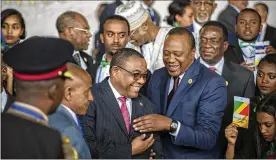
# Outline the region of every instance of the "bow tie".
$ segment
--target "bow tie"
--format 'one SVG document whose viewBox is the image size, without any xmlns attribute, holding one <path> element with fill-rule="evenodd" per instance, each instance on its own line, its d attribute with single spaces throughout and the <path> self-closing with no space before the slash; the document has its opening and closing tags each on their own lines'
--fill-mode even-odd
<svg viewBox="0 0 276 160">
<path fill-rule="evenodd" d="M 104 68 L 108 65 L 110 65 L 107 61 L 103 60 L 100 62 L 100 66 Z"/>
<path fill-rule="evenodd" d="M 255 48 L 255 43 L 254 42 L 252 43 L 245 42 L 241 41 L 239 45 L 241 49 L 242 48 L 246 48 L 251 46 L 251 47 Z"/>
</svg>

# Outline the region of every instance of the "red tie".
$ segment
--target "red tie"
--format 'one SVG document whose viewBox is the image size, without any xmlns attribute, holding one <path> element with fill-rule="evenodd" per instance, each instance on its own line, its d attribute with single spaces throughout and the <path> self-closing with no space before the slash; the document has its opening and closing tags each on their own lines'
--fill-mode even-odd
<svg viewBox="0 0 276 160">
<path fill-rule="evenodd" d="M 180 77 L 173 77 L 174 79 L 174 83 L 173 88 L 169 94 L 168 96 L 167 107 L 168 107 L 171 101 L 174 94 L 175 93 L 179 83 Z"/>
<path fill-rule="evenodd" d="M 123 116 L 124 121 L 126 126 L 127 132 L 130 133 L 130 118 L 126 103 L 126 97 L 119 97 L 118 99 L 120 100 L 122 104 L 121 105 L 121 112 Z"/>
<path fill-rule="evenodd" d="M 216 71 L 216 68 L 214 67 L 209 67 L 210 70 L 214 72 Z"/>
</svg>

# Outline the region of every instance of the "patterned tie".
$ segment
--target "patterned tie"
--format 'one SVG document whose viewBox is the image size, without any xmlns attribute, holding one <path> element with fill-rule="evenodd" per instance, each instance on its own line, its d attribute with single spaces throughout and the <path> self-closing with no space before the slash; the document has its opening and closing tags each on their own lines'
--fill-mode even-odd
<svg viewBox="0 0 276 160">
<path fill-rule="evenodd" d="M 79 66 L 81 66 L 81 63 L 80 56 L 79 52 L 76 52 L 73 56 L 74 60 L 76 61 Z"/>
<path fill-rule="evenodd" d="M 125 122 L 126 128 L 128 133 L 130 133 L 130 118 L 126 103 L 126 97 L 119 97 L 118 99 L 120 100 L 122 104 L 121 105 L 121 112 L 123 116 L 123 118 Z"/>
<path fill-rule="evenodd" d="M 171 91 L 168 96 L 167 104 L 167 108 L 168 107 L 173 97 L 174 93 L 175 93 L 179 83 L 180 77 L 173 77 L 174 81 L 173 89 Z"/>
<path fill-rule="evenodd" d="M 216 68 L 214 67 L 209 67 L 210 70 L 214 72 L 216 71 Z"/>
</svg>

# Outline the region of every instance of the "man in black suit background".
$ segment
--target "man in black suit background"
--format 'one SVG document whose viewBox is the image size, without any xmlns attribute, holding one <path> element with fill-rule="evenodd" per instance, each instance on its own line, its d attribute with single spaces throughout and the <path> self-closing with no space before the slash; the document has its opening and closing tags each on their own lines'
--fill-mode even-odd
<svg viewBox="0 0 276 160">
<path fill-rule="evenodd" d="M 90 39 L 92 35 L 89 30 L 90 28 L 88 23 L 85 17 L 81 14 L 77 12 L 73 11 L 67 11 L 63 13 L 57 18 L 56 25 L 56 27 L 59 34 L 59 37 L 68 41 L 71 42 L 74 47 L 74 51 L 72 54 L 71 62 L 76 64 L 78 65 L 89 73 L 92 79 L 94 78 L 93 75 L 95 75 L 94 65 L 92 57 L 83 51 L 88 49 Z"/>
<path fill-rule="evenodd" d="M 254 82 L 254 77 L 253 73 L 237 64 L 224 60 L 224 53 L 228 47 L 228 41 L 227 43 L 228 36 L 228 32 L 226 27 L 221 23 L 217 21 L 208 21 L 202 28 L 200 34 L 200 62 L 206 66 L 206 67 L 222 76 L 225 79 L 227 87 L 227 106 L 224 112 L 224 115 L 222 119 L 222 124 L 219 135 L 218 140 L 219 144 L 216 145 L 220 151 L 220 155 L 216 158 L 224 158 L 225 152 L 227 146 L 227 142 L 225 138 L 224 131 L 227 126 L 232 122 L 234 102 L 234 96 L 246 97 L 249 98 L 254 96 L 255 85 Z"/>
<path fill-rule="evenodd" d="M 143 7 L 147 10 L 150 16 L 152 21 L 156 26 L 160 26 L 160 15 L 158 13 L 152 6 L 154 2 L 154 0 L 144 0 L 144 3 L 142 3 Z"/>
<path fill-rule="evenodd" d="M 84 131 L 84 136 L 89 146 L 90 151 L 94 158 L 106 159 L 110 158 L 115 159 L 129 159 L 133 158 L 146 159 L 150 158 L 151 148 L 156 154 L 156 156 L 160 158 L 162 149 L 159 137 L 152 133 L 146 135 L 134 130 L 133 127 L 133 120 L 138 117 L 149 114 L 155 113 L 155 106 L 145 97 L 139 93 L 140 88 L 145 84 L 147 76 L 147 65 L 142 55 L 138 52 L 132 49 L 125 48 L 120 50 L 113 57 L 110 66 L 110 76 L 100 83 L 93 85 L 92 92 L 95 100 L 89 105 L 87 113 L 85 116 L 81 117 L 81 121 Z"/>
<path fill-rule="evenodd" d="M 263 27 L 261 33 L 260 37 L 260 41 L 270 41 L 270 45 L 274 48 L 276 48 L 276 28 L 273 27 L 267 24 L 267 21 L 269 10 L 268 6 L 264 3 L 257 3 L 254 5 L 254 9 L 258 12 L 261 17 L 261 23 Z"/>
</svg>

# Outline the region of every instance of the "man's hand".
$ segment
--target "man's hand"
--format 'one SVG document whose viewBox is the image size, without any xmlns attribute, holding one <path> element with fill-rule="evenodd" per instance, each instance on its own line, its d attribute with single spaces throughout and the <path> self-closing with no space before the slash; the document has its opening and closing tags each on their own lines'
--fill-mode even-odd
<svg viewBox="0 0 276 160">
<path fill-rule="evenodd" d="M 142 154 L 140 153 L 142 153 L 150 147 L 154 142 L 153 134 L 151 134 L 151 136 L 149 138 L 145 139 L 146 138 L 146 134 L 142 134 L 142 135 L 137 137 L 133 140 L 131 144 L 132 146 L 132 155 Z"/>
<path fill-rule="evenodd" d="M 161 131 L 167 130 L 168 131 L 170 130 L 170 126 L 172 119 L 161 115 L 155 114 L 152 114 L 144 116 L 138 118 L 134 120 L 134 125 L 133 127 L 136 131 L 140 131 L 142 133 L 146 132 Z"/>
<path fill-rule="evenodd" d="M 269 54 L 274 53 L 276 53 L 276 49 L 275 49 L 271 46 L 267 46 L 265 49 L 265 53 Z"/>
<path fill-rule="evenodd" d="M 253 72 L 254 72 L 256 68 L 254 63 L 248 63 L 248 64 L 245 62 L 244 62 L 240 64 L 241 66 Z"/>
</svg>

